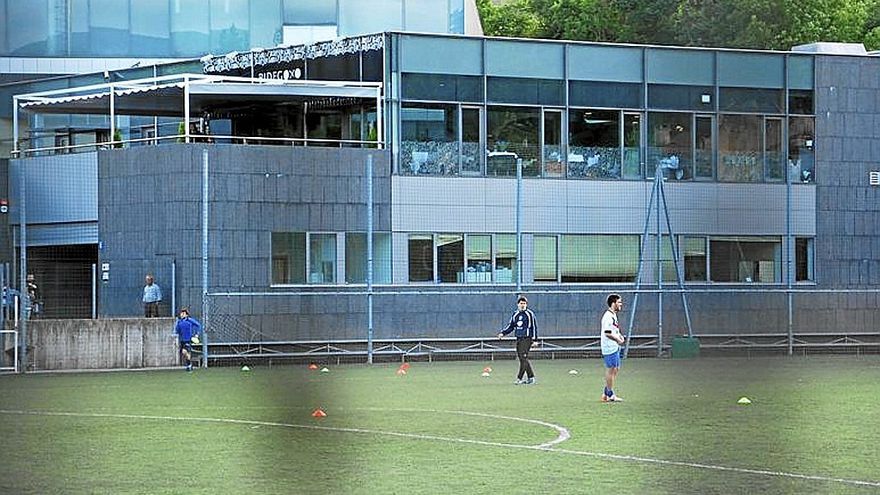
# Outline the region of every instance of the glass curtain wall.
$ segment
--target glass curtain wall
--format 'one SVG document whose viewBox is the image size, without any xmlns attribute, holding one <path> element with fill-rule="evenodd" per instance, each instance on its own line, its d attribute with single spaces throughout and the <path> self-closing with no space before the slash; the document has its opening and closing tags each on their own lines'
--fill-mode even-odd
<svg viewBox="0 0 880 495">
<path fill-rule="evenodd" d="M 579 178 L 609 178 L 620 179 L 621 173 L 620 111 L 583 109 L 585 110 L 570 110 L 569 115 L 569 137 L 568 176 Z"/>
<path fill-rule="evenodd" d="M 535 177 L 540 175 L 541 171 L 540 148 L 540 112 L 539 108 L 521 107 L 497 107 L 489 106 L 487 113 L 487 154 L 486 175 L 491 176 L 500 176 L 515 177 L 517 159 L 522 159 L 522 175 L 528 177 Z"/>
<path fill-rule="evenodd" d="M 693 114 L 689 113 L 673 113 L 652 112 L 648 113 L 648 146 L 647 175 L 653 177 L 658 166 L 666 179 L 674 180 L 685 180 L 693 178 L 693 168 L 692 151 L 694 147 L 692 126 Z"/>
<path fill-rule="evenodd" d="M 453 104 L 425 104 L 421 105 L 407 105 L 401 109 L 401 129 L 400 170 L 401 174 L 422 175 L 454 175 L 458 174 L 459 156 L 458 127 L 458 115 L 457 106 Z M 469 167 L 473 167 L 472 163 L 468 162 Z"/>
</svg>

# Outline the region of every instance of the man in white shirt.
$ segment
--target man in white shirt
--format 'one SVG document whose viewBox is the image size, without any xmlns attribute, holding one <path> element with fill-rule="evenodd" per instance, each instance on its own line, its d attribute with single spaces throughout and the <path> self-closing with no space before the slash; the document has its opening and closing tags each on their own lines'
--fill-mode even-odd
<svg viewBox="0 0 880 495">
<path fill-rule="evenodd" d="M 605 368 L 605 387 L 601 398 L 601 402 L 619 402 L 624 400 L 614 393 L 613 389 L 620 365 L 620 346 L 626 341 L 621 333 L 617 314 L 622 308 L 623 302 L 619 294 L 610 294 L 606 300 L 608 308 L 601 318 L 601 326 L 600 342 Z"/>
</svg>

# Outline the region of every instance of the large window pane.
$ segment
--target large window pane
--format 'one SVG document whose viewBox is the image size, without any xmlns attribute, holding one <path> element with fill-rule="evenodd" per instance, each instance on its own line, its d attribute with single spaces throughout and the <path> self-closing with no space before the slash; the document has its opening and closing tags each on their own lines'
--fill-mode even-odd
<svg viewBox="0 0 880 495">
<path fill-rule="evenodd" d="M 562 146 L 562 111 L 552 110 L 544 110 L 543 129 L 544 136 L 543 142 L 544 177 L 560 177 L 564 176 L 564 166 Z"/>
<path fill-rule="evenodd" d="M 814 119 L 810 117 L 791 117 L 789 121 L 789 135 L 788 158 L 791 181 L 796 182 L 810 183 L 815 181 L 814 158 Z"/>
<path fill-rule="evenodd" d="M 414 100 L 482 102 L 483 98 L 483 90 L 482 77 L 474 76 L 462 76 L 443 74 L 427 74 L 406 73 L 402 75 L 401 91 L 403 99 Z"/>
<path fill-rule="evenodd" d="M 128 1 L 110 0 L 89 0 L 91 55 L 96 56 L 121 56 L 129 53 L 129 36 L 130 30 L 129 21 L 130 17 Z"/>
<path fill-rule="evenodd" d="M 587 109 L 585 110 L 570 110 L 569 115 L 569 140 L 568 177 L 605 178 L 621 178 L 620 155 L 620 112 L 616 111 Z"/>
<path fill-rule="evenodd" d="M 784 98 L 784 91 L 780 89 L 740 88 L 726 88 L 722 87 L 719 91 L 719 109 L 722 111 L 743 112 L 766 113 L 784 113 L 784 108 L 783 104 Z"/>
<path fill-rule="evenodd" d="M 784 177 L 783 127 L 781 118 L 767 118 L 765 121 L 765 147 L 764 151 L 765 173 L 765 180 L 773 182 L 783 181 Z"/>
<path fill-rule="evenodd" d="M 271 272 L 272 284 L 305 284 L 306 236 L 305 232 L 273 232 L 271 236 L 272 262 Z"/>
<path fill-rule="evenodd" d="M 647 174 L 652 178 L 658 165 L 666 178 L 672 180 L 685 180 L 693 178 L 692 148 L 693 150 L 692 124 L 693 114 L 687 113 L 663 113 L 651 112 L 648 117 L 649 121 L 648 134 L 648 153 Z"/>
<path fill-rule="evenodd" d="M 131 0 L 131 44 L 134 51 L 141 55 L 158 57 L 167 56 L 170 52 L 170 29 L 169 0 Z"/>
<path fill-rule="evenodd" d="M 814 92 L 811 90 L 789 90 L 789 114 L 795 114 L 810 115 L 814 114 Z"/>
<path fill-rule="evenodd" d="M 529 104 L 540 105 L 562 105 L 564 101 L 563 82 L 559 80 L 552 80 L 521 78 L 497 77 L 487 77 L 487 101 L 497 103 Z"/>
<path fill-rule="evenodd" d="M 534 266 L 533 267 L 535 282 L 557 282 L 557 236 L 548 236 L 534 235 L 533 240 Z"/>
<path fill-rule="evenodd" d="M 739 237 L 729 238 L 710 238 L 710 277 L 713 282 L 775 283 L 781 282 L 781 240 L 773 238 Z"/>
<path fill-rule="evenodd" d="M 714 171 L 714 145 L 713 116 L 697 115 L 695 119 L 695 154 L 694 158 L 695 166 L 695 176 L 699 178 L 712 179 Z"/>
<path fill-rule="evenodd" d="M 467 247 L 467 265 L 465 272 L 460 274 L 458 283 L 491 283 L 493 270 L 492 265 L 491 235 L 468 235 L 466 239 Z"/>
<path fill-rule="evenodd" d="M 215 53 L 228 53 L 234 51 L 248 51 L 250 39 L 249 32 L 249 15 L 248 0 L 211 0 L 210 25 L 210 52 Z"/>
<path fill-rule="evenodd" d="M 447 0 L 405 0 L 405 21 L 404 30 L 411 32 L 445 33 L 449 32 L 449 6 Z"/>
<path fill-rule="evenodd" d="M 581 107 L 626 108 L 637 109 L 643 107 L 643 88 L 641 84 L 632 83 L 610 82 L 576 81 L 569 81 L 569 105 Z"/>
<path fill-rule="evenodd" d="M 648 87 L 648 107 L 656 109 L 709 111 L 714 111 L 714 87 L 708 86 L 667 85 L 657 84 L 650 84 Z"/>
<path fill-rule="evenodd" d="M 0 21 L 7 24 L 8 50 L 9 54 L 15 56 L 42 56 L 46 54 L 50 35 L 48 0 L 33 0 L 31 1 L 10 1 L 6 7 L 6 18 Z"/>
<path fill-rule="evenodd" d="M 561 240 L 561 278 L 563 283 L 606 282 L 634 282 L 637 271 L 639 254 L 639 235 L 562 235 Z"/>
<path fill-rule="evenodd" d="M 345 240 L 345 277 L 346 283 L 353 283 L 362 284 L 367 282 L 367 233 L 346 233 Z M 391 236 L 387 233 L 373 233 L 373 283 L 378 284 L 391 284 Z"/>
<path fill-rule="evenodd" d="M 210 5 L 208 0 L 172 0 L 171 31 L 173 56 L 190 56 L 194 53 L 209 53 L 210 28 L 209 21 L 209 11 Z"/>
<path fill-rule="evenodd" d="M 459 150 L 457 124 L 457 107 L 453 105 L 422 105 L 418 106 L 406 106 L 401 109 L 401 162 L 400 173 L 418 175 L 454 175 L 458 174 Z"/>
<path fill-rule="evenodd" d="M 408 260 L 409 282 L 434 282 L 433 267 L 434 262 L 433 241 L 433 236 L 429 234 L 410 234 L 408 240 Z"/>
<path fill-rule="evenodd" d="M 309 239 L 309 283 L 323 284 L 334 283 L 336 278 L 336 234 L 310 234 Z"/>
<path fill-rule="evenodd" d="M 685 237 L 683 244 L 684 272 L 684 277 L 685 281 L 705 282 L 707 279 L 707 265 L 706 238 L 702 237 Z"/>
<path fill-rule="evenodd" d="M 463 173 L 478 174 L 482 173 L 482 163 L 483 153 L 480 146 L 482 121 L 482 112 L 480 108 L 475 108 L 461 107 L 461 169 Z"/>
<path fill-rule="evenodd" d="M 623 161 L 622 165 L 624 178 L 633 179 L 642 178 L 642 163 L 641 132 L 642 114 L 624 113 L 624 126 Z"/>
<path fill-rule="evenodd" d="M 337 16 L 337 0 L 283 0 L 283 17 L 285 25 L 329 25 L 336 24 Z"/>
<path fill-rule="evenodd" d="M 437 239 L 438 279 L 442 283 L 457 283 L 464 266 L 464 236 L 460 234 L 438 234 Z"/>
<path fill-rule="evenodd" d="M 368 4 L 361 0 L 339 0 L 339 35 L 343 37 L 353 36 L 365 33 L 373 33 L 405 29 L 403 23 L 402 0 L 371 0 Z"/>
<path fill-rule="evenodd" d="M 762 120 L 761 116 L 737 115 L 720 115 L 719 120 L 719 145 L 718 180 L 732 182 L 761 182 L 763 174 L 762 146 Z"/>
<path fill-rule="evenodd" d="M 518 274 L 517 251 L 517 240 L 515 234 L 497 234 L 495 237 L 495 265 L 496 269 L 495 278 L 496 282 L 501 283 L 513 283 L 517 281 Z"/>
<path fill-rule="evenodd" d="M 541 170 L 539 155 L 540 150 L 539 127 L 539 108 L 490 107 L 488 111 L 488 121 L 487 138 L 488 142 L 487 169 L 487 175 L 496 176 L 516 176 L 516 159 L 522 159 L 523 176 L 538 176 Z"/>
</svg>

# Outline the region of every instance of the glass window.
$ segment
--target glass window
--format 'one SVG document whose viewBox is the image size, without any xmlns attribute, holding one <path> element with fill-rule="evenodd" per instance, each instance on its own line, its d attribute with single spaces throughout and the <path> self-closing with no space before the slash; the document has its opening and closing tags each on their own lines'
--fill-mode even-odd
<svg viewBox="0 0 880 495">
<path fill-rule="evenodd" d="M 535 235 L 533 239 L 534 267 L 534 282 L 557 282 L 558 259 L 557 252 L 557 236 Z"/>
<path fill-rule="evenodd" d="M 648 155 L 647 172 L 648 176 L 653 177 L 658 166 L 666 179 L 677 180 L 686 180 L 693 178 L 693 169 L 692 154 L 693 144 L 692 127 L 693 113 L 665 113 L 651 112 L 648 116 Z"/>
<path fill-rule="evenodd" d="M 337 0 L 311 0 L 307 1 L 299 0 L 283 0 L 283 19 L 285 25 L 335 25 L 337 20 Z"/>
<path fill-rule="evenodd" d="M 764 141 L 765 181 L 778 182 L 784 179 L 784 165 L 785 158 L 783 146 L 783 120 L 780 118 L 765 118 L 765 125 Z"/>
<path fill-rule="evenodd" d="M 516 159 L 522 159 L 522 176 L 540 176 L 541 164 L 540 160 L 539 117 L 539 109 L 535 108 L 501 107 L 490 107 L 488 111 L 487 146 L 488 150 L 487 159 L 487 175 L 494 176 L 516 176 Z"/>
<path fill-rule="evenodd" d="M 707 279 L 707 263 L 706 238 L 702 237 L 684 237 L 683 247 L 684 269 L 684 281 L 705 282 Z"/>
<path fill-rule="evenodd" d="M 336 234 L 309 234 L 309 283 L 323 284 L 334 283 L 336 278 Z"/>
<path fill-rule="evenodd" d="M 464 266 L 464 236 L 460 234 L 439 234 L 437 237 L 437 259 L 438 279 L 440 283 L 457 283 Z"/>
<path fill-rule="evenodd" d="M 712 179 L 714 171 L 714 117 L 705 115 L 697 115 L 695 118 L 695 153 L 694 157 L 695 167 L 695 177 L 702 178 Z"/>
<path fill-rule="evenodd" d="M 210 23 L 210 53 L 228 53 L 234 51 L 247 51 L 250 47 L 249 24 L 250 26 L 248 0 L 211 0 Z"/>
<path fill-rule="evenodd" d="M 660 259 L 662 274 L 664 283 L 677 283 L 678 280 L 676 270 L 675 260 L 673 254 L 671 239 L 669 235 L 665 234 L 661 236 L 660 245 L 661 248 Z M 649 236 L 649 240 L 652 244 L 652 249 L 656 250 L 656 234 L 654 234 Z"/>
<path fill-rule="evenodd" d="M 814 111 L 814 107 L 813 90 L 789 90 L 789 113 L 792 114 L 813 115 Z"/>
<path fill-rule="evenodd" d="M 545 177 L 560 177 L 564 176 L 564 164 L 562 146 L 562 111 L 558 110 L 545 110 L 543 121 L 543 156 L 544 166 L 543 173 Z"/>
<path fill-rule="evenodd" d="M 566 283 L 605 282 L 634 282 L 638 266 L 639 252 L 639 235 L 561 235 L 561 282 Z"/>
<path fill-rule="evenodd" d="M 794 182 L 812 183 L 815 179 L 814 160 L 814 119 L 810 117 L 790 117 L 789 122 L 789 136 L 788 157 L 790 180 Z"/>
<path fill-rule="evenodd" d="M 170 51 L 170 29 L 169 0 L 131 0 L 131 44 L 133 51 L 146 56 L 166 56 Z"/>
<path fill-rule="evenodd" d="M 483 153 L 480 145 L 481 139 L 482 117 L 482 112 L 481 108 L 477 108 L 461 107 L 461 169 L 463 173 L 478 174 L 482 173 L 482 161 Z"/>
<path fill-rule="evenodd" d="M 306 280 L 305 274 L 306 260 L 306 234 L 302 232 L 272 232 L 271 237 L 272 263 L 271 272 L 272 284 L 303 284 Z"/>
<path fill-rule="evenodd" d="M 8 50 L 9 54 L 15 56 L 41 56 L 46 54 L 50 30 L 47 0 L 35 0 L 31 1 L 13 1 L 7 2 L 5 14 L 6 18 L 0 20 L 7 24 Z"/>
<path fill-rule="evenodd" d="M 641 84 L 631 83 L 580 81 L 569 81 L 569 105 L 583 107 L 620 108 L 633 108 L 637 109 L 643 107 L 643 90 Z"/>
<path fill-rule="evenodd" d="M 90 30 L 90 47 L 91 55 L 98 56 L 117 56 L 130 53 L 129 44 L 129 36 L 130 30 L 129 21 L 130 17 L 128 1 L 108 0 L 89 0 Z"/>
<path fill-rule="evenodd" d="M 777 238 L 743 237 L 730 237 L 728 238 L 710 238 L 710 278 L 714 282 L 773 283 L 781 282 L 781 241 Z"/>
<path fill-rule="evenodd" d="M 621 178 L 620 155 L 620 112 L 612 110 L 586 110 L 569 110 L 569 140 L 568 177 L 609 178 Z"/>
<path fill-rule="evenodd" d="M 763 173 L 762 117 L 746 115 L 720 115 L 719 120 L 719 144 L 718 180 L 729 182 L 761 182 Z"/>
<path fill-rule="evenodd" d="M 345 275 L 346 283 L 362 284 L 367 282 L 367 233 L 346 233 L 345 240 Z M 373 282 L 377 284 L 391 284 L 391 235 L 387 233 L 373 233 Z"/>
<path fill-rule="evenodd" d="M 623 161 L 622 165 L 624 178 L 633 179 L 642 178 L 642 165 L 641 130 L 642 114 L 624 113 L 623 132 Z"/>
<path fill-rule="evenodd" d="M 469 235 L 466 237 L 467 249 L 467 264 L 465 272 L 459 274 L 458 283 L 492 283 L 492 275 L 493 269 L 492 264 L 491 235 Z"/>
<path fill-rule="evenodd" d="M 648 104 L 649 108 L 664 109 L 708 111 L 714 110 L 714 96 L 715 92 L 713 87 L 708 86 L 667 85 L 655 84 L 648 85 Z"/>
<path fill-rule="evenodd" d="M 727 88 L 721 87 L 719 93 L 719 109 L 723 111 L 773 113 L 784 113 L 784 108 L 783 104 L 784 98 L 782 89 L 735 88 Z"/>
<path fill-rule="evenodd" d="M 495 280 L 498 283 L 515 283 L 518 277 L 517 248 L 517 240 L 515 234 L 497 234 L 495 237 L 495 269 L 496 267 Z"/>
<path fill-rule="evenodd" d="M 795 280 L 799 282 L 815 281 L 814 266 L 814 238 L 802 238 L 800 237 L 795 239 L 795 263 L 796 267 Z"/>
<path fill-rule="evenodd" d="M 181 56 L 189 56 L 195 53 L 204 53 L 209 52 L 210 31 L 209 18 L 209 0 L 172 0 L 171 29 L 172 55 Z"/>
<path fill-rule="evenodd" d="M 457 123 L 458 119 L 457 105 L 409 105 L 401 108 L 401 148 L 400 152 L 401 162 L 400 173 L 418 175 L 454 175 L 458 174 L 459 150 Z"/>
<path fill-rule="evenodd" d="M 346 37 L 367 33 L 375 33 L 398 30 L 403 30 L 402 5 L 404 0 L 370 0 L 368 7 L 364 0 L 338 0 L 339 10 L 339 36 Z"/>
<path fill-rule="evenodd" d="M 404 30 L 411 32 L 445 33 L 449 33 L 449 7 L 448 0 L 405 0 L 405 19 Z"/>
<path fill-rule="evenodd" d="M 433 272 L 434 257 L 433 244 L 433 236 L 429 234 L 410 234 L 408 240 L 408 260 L 409 282 L 434 282 Z"/>
<path fill-rule="evenodd" d="M 497 103 L 531 104 L 538 105 L 550 105 L 559 106 L 564 104 L 563 82 L 558 80 L 552 80 L 504 77 L 487 77 L 487 101 Z"/>
<path fill-rule="evenodd" d="M 404 73 L 402 77 L 402 99 L 414 100 L 452 101 L 473 102 L 483 102 L 483 92 L 482 77 L 476 76 L 461 76 L 442 74 L 426 74 Z"/>
</svg>

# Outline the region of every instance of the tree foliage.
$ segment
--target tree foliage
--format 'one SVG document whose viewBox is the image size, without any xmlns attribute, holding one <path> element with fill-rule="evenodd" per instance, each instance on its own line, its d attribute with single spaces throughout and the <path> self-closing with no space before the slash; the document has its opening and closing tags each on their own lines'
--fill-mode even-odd
<svg viewBox="0 0 880 495">
<path fill-rule="evenodd" d="M 477 0 L 486 35 L 615 42 L 787 50 L 796 45 L 815 42 L 861 42 L 870 50 L 880 48 L 880 0 L 509 0 L 500 4 L 489 0 Z"/>
</svg>

